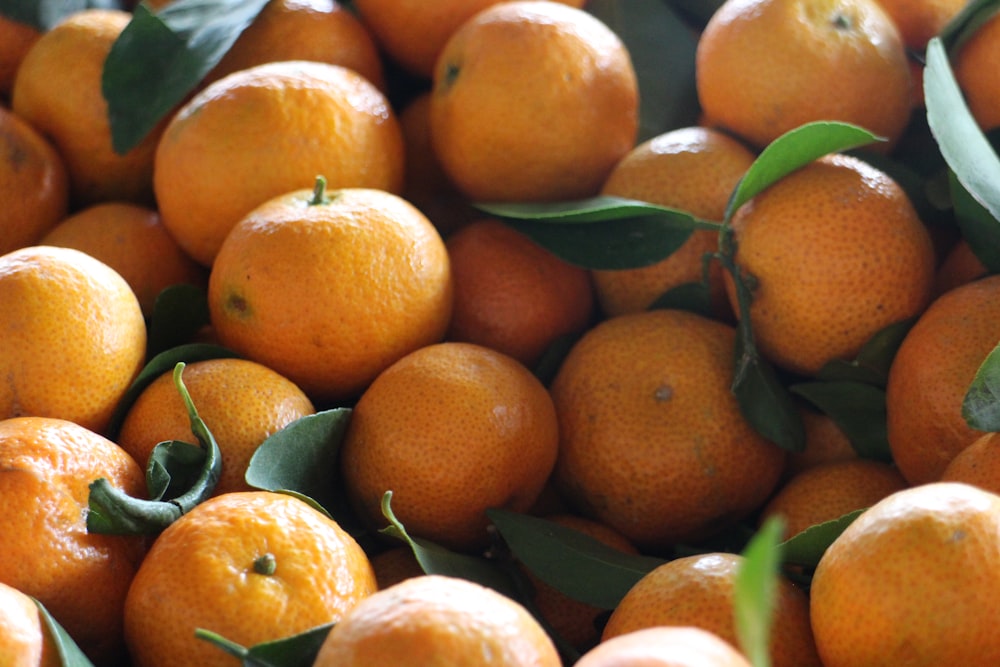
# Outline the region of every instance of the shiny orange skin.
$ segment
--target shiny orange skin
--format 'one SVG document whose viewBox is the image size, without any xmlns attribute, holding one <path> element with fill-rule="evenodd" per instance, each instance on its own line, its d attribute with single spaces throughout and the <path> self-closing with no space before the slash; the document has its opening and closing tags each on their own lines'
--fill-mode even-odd
<svg viewBox="0 0 1000 667">
<path fill-rule="evenodd" d="M 886 389 L 887 435 L 894 461 L 905 478 L 913 485 L 937 481 L 950 461 L 982 433 L 971 428 L 962 416 L 962 403 L 977 370 L 997 343 L 1000 330 L 1000 274 L 984 278 L 953 289 L 937 298 L 911 328 L 897 352 L 891 365 Z"/>
<path fill-rule="evenodd" d="M 615 163 L 633 147 L 638 131 L 638 88 L 629 52 L 613 31 L 589 13 L 556 2 L 520 1 L 499 3 L 473 16 L 450 37 L 435 65 L 431 106 L 431 133 L 434 149 L 445 172 L 461 192 L 474 201 L 566 200 L 596 195 Z"/>
<path fill-rule="evenodd" d="M 246 647 L 287 637 L 327 623 L 342 621 L 353 607 L 377 589 L 368 558 L 354 539 L 330 518 L 298 498 L 285 494 L 257 491 L 224 494 L 204 501 L 174 522 L 156 538 L 134 579 L 125 604 L 125 634 L 134 667 L 177 665 L 231 666 L 233 657 L 193 634 L 202 627 Z M 260 559 L 270 556 L 274 569 L 269 572 Z"/>
<path fill-rule="evenodd" d="M 1000 95 L 1000 76 L 995 65 L 1000 57 L 1000 13 L 987 20 L 966 42 L 959 47 L 954 55 L 954 74 L 973 116 L 984 131 L 997 127 L 1000 123 L 1000 109 L 997 100 Z"/>
<path fill-rule="evenodd" d="M 0 201 L 4 202 L 3 223 L 0 227 L 0 254 L 37 243 L 41 237 L 67 214 L 69 202 L 69 183 L 65 165 L 62 158 L 49 141 L 20 116 L 0 106 Z"/>
<path fill-rule="evenodd" d="M 1000 494 L 1000 447 L 1000 433 L 996 432 L 983 433 L 955 456 L 944 470 L 940 478 L 941 481 L 961 482 L 975 486 L 990 492 Z"/>
<path fill-rule="evenodd" d="M 125 280 L 109 266 L 77 250 L 47 246 L 30 246 L 0 256 L 0 339 L 0 374 L 6 379 L 0 386 L 0 418 L 19 416 L 42 416 L 66 419 L 99 433 L 108 426 L 115 407 L 145 363 L 146 330 L 140 304 Z"/>
<path fill-rule="evenodd" d="M 300 190 L 260 205 L 237 224 L 224 242 L 210 274 L 208 296 L 212 325 L 221 343 L 280 373 L 298 385 L 318 406 L 355 399 L 380 372 L 406 354 L 443 339 L 452 309 L 453 287 L 445 244 L 427 218 L 405 200 L 382 190 L 355 188 L 326 192 L 327 201 L 312 206 L 313 190 Z"/>
<path fill-rule="evenodd" d="M 814 375 L 830 360 L 853 360 L 864 344 L 877 332 L 887 326 L 920 315 L 929 302 L 935 267 L 934 248 L 929 234 L 903 189 L 886 174 L 854 157 L 832 154 L 819 159 L 786 176 L 740 207 L 732 219 L 736 248 L 734 259 L 742 274 L 750 277 L 753 295 L 749 310 L 756 343 L 762 354 L 780 367 L 802 375 Z M 725 274 L 727 289 L 734 312 L 739 310 L 730 274 Z"/>
<path fill-rule="evenodd" d="M 559 418 L 560 452 L 553 478 L 559 490 L 577 510 L 614 528 L 643 550 L 662 549 L 674 543 L 699 541 L 723 530 L 762 505 L 778 483 L 785 464 L 785 451 L 756 433 L 742 415 L 731 389 L 735 331 L 730 325 L 680 310 L 654 310 L 611 318 L 590 329 L 569 351 L 550 388 Z"/>
<path fill-rule="evenodd" d="M 633 631 L 607 640 L 587 652 L 574 664 L 578 667 L 750 667 L 750 663 L 733 645 L 713 633 L 694 626 L 657 626 Z"/>
<path fill-rule="evenodd" d="M 47 632 L 38 607 L 35 601 L 27 595 L 12 587 L 0 582 L 0 663 L 8 667 L 60 667 L 61 662 L 56 646 Z"/>
<path fill-rule="evenodd" d="M 907 48 L 917 53 L 922 53 L 930 39 L 940 33 L 952 18 L 967 4 L 967 0 L 878 0 L 878 4 L 883 8 L 896 25 Z"/>
<path fill-rule="evenodd" d="M 122 630 L 123 609 L 127 590 L 146 548 L 142 538 L 107 535 L 88 532 L 86 522 L 90 483 L 104 477 L 115 487 L 134 497 L 145 497 L 144 473 L 133 459 L 113 442 L 72 422 L 53 418 L 23 417 L 0 420 L 0 508 L 0 534 L 8 537 L 0 542 L 0 581 L 39 600 L 95 664 L 113 664 L 124 657 Z"/>
<path fill-rule="evenodd" d="M 1000 663 L 1000 641 L 993 622 L 1000 610 L 1000 573 L 995 565 L 1000 546 L 1000 497 L 965 484 L 940 482 L 920 485 L 892 494 L 864 512 L 827 548 L 815 571 L 811 586 L 811 616 L 815 639 L 824 667 L 925 666 L 951 664 L 984 667 Z"/>
<path fill-rule="evenodd" d="M 369 527 L 386 526 L 380 505 L 385 492 L 392 491 L 392 511 L 412 535 L 436 542 L 454 550 L 470 551 L 484 548 L 489 542 L 487 509 L 498 508 L 522 512 L 534 504 L 554 465 L 559 434 L 556 416 L 549 393 L 541 382 L 513 358 L 485 347 L 467 343 L 447 342 L 423 347 L 403 357 L 380 374 L 357 401 L 342 444 L 340 464 L 348 500 Z"/>
<path fill-rule="evenodd" d="M 215 81 L 189 100 L 171 119 L 156 150 L 153 184 L 163 223 L 185 251 L 202 264 L 210 266 L 229 231 L 254 208 L 275 197 L 312 185 L 316 175 L 324 175 L 330 188 L 369 187 L 398 193 L 403 183 L 404 147 L 398 122 L 385 96 L 373 84 L 353 70 L 325 63 L 302 61 L 282 61 L 255 66 Z"/>
</svg>

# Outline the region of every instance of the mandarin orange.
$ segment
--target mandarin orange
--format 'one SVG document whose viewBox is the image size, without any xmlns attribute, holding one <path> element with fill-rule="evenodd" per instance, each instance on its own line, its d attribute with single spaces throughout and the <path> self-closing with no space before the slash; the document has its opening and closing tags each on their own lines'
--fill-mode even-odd
<svg viewBox="0 0 1000 667">
<path fill-rule="evenodd" d="M 633 631 L 607 640 L 587 652 L 574 664 L 578 667 L 750 667 L 750 663 L 732 644 L 724 640 L 716 634 L 694 626 L 658 626 Z"/>
</svg>

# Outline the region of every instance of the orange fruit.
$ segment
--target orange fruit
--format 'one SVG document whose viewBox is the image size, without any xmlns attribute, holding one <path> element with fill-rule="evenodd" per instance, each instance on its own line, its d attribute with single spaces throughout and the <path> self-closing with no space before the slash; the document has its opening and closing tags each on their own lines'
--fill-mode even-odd
<svg viewBox="0 0 1000 667">
<path fill-rule="evenodd" d="M 47 632 L 36 603 L 28 596 L 16 589 L 0 582 L 0 662 L 8 667 L 59 667 L 60 663 L 56 646 Z"/>
<path fill-rule="evenodd" d="M 236 71 L 271 62 L 297 60 L 324 62 L 349 68 L 359 73 L 380 89 L 385 88 L 382 65 L 378 49 L 372 36 L 356 15 L 336 0 L 270 0 L 205 78 L 204 83 L 209 83 Z"/>
<path fill-rule="evenodd" d="M 38 244 L 72 248 L 85 252 L 110 266 L 124 278 L 138 298 L 144 315 L 151 315 L 157 297 L 163 289 L 180 283 L 203 287 L 207 284 L 207 271 L 181 249 L 163 226 L 158 213 L 153 209 L 125 202 L 104 202 L 84 208 L 63 219 L 39 240 Z"/>
<path fill-rule="evenodd" d="M 28 123 L 7 109 L 0 107 L 0 198 L 4 203 L 3 223 L 0 227 L 0 254 L 36 243 L 43 234 L 66 215 L 68 208 L 69 185 L 65 165 L 53 146 Z"/>
<path fill-rule="evenodd" d="M 1000 12 L 981 25 L 971 37 L 957 48 L 957 52 L 953 54 L 954 70 L 955 76 L 973 116 L 983 130 L 988 130 L 1000 125 L 1000 111 L 996 102 L 1000 94 L 1000 76 L 995 65 L 1000 55 Z"/>
<path fill-rule="evenodd" d="M 449 39 L 435 64 L 431 109 L 431 139 L 440 164 L 461 192 L 472 200 L 562 200 L 596 195 L 613 166 L 634 146 L 638 125 L 638 84 L 628 51 L 615 33 L 590 13 L 555 2 L 502 2 L 480 12 L 461 25 Z"/>
<path fill-rule="evenodd" d="M 434 575 L 428 575 L 409 579 L 373 594 L 361 602 L 331 630 L 321 647 L 313 667 L 368 667 L 374 665 L 393 665 L 399 667 L 414 667 L 432 664 L 485 665 L 500 667 L 559 667 L 562 663 L 551 640 L 531 614 L 519 604 L 495 591 L 464 579 Z"/>
<path fill-rule="evenodd" d="M 407 545 L 391 547 L 369 557 L 380 590 L 413 577 L 420 576 L 425 574 L 415 556 L 411 547 Z"/>
<path fill-rule="evenodd" d="M 424 347 L 403 357 L 380 374 L 358 399 L 341 447 L 341 469 L 345 491 L 360 517 L 371 527 L 385 526 L 380 506 L 384 493 L 392 490 L 392 511 L 411 534 L 457 550 L 484 548 L 488 541 L 486 510 L 494 507 L 523 512 L 535 502 L 548 478 L 555 460 L 558 438 L 556 416 L 548 390 L 524 366 L 506 355 L 474 344 L 450 342 Z"/>
<path fill-rule="evenodd" d="M 166 528 L 154 542 L 134 578 L 125 603 L 125 634 L 134 667 L 153 667 L 161 665 L 232 665 L 233 657 L 194 635 L 196 629 L 203 628 L 244 646 L 287 637 L 327 623 L 342 621 L 353 607 L 377 589 L 369 561 L 357 542 L 331 518 L 294 496 L 268 492 L 238 492 L 216 496 L 201 503 Z"/>
<path fill-rule="evenodd" d="M 215 81 L 192 98 L 172 117 L 157 148 L 153 183 L 163 223 L 185 251 L 202 264 L 210 265 L 229 231 L 244 216 L 265 201 L 309 185 L 318 173 L 325 176 L 331 188 L 368 187 L 397 192 L 402 186 L 404 157 L 401 130 L 387 99 L 371 82 L 352 70 L 324 63 L 301 61 L 283 61 L 251 67 Z"/>
<path fill-rule="evenodd" d="M 0 16 L 0 100 L 7 100 L 12 90 L 17 70 L 26 53 L 40 36 L 41 32 L 31 25 L 25 24 L 4 16 Z"/>
<path fill-rule="evenodd" d="M 903 189 L 888 175 L 855 158 L 843 155 L 828 155 L 801 168 L 777 182 L 742 206 L 731 220 L 736 243 L 735 263 L 752 282 L 753 299 L 749 311 L 756 342 L 762 354 L 782 368 L 804 375 L 816 374 L 829 360 L 852 360 L 873 334 L 891 324 L 920 315 L 930 299 L 935 264 L 934 249 L 929 234 Z M 738 311 L 731 275 L 724 275 L 733 311 Z"/>
<path fill-rule="evenodd" d="M 922 53 L 930 39 L 939 33 L 948 23 L 966 4 L 968 0 L 878 0 L 878 4 L 883 8 L 897 26 L 905 46 L 916 53 Z"/>
<path fill-rule="evenodd" d="M 635 148 L 617 164 L 603 185 L 602 194 L 640 200 L 685 211 L 705 220 L 721 222 L 731 193 L 754 160 L 754 155 L 741 143 L 717 130 L 700 127 L 687 127 L 673 130 L 648 140 Z M 644 310 L 672 287 L 702 280 L 704 256 L 718 250 L 718 233 L 710 230 L 695 230 L 684 244 L 667 258 L 647 267 L 623 270 L 593 272 L 597 297 L 604 313 L 611 316 Z M 721 317 L 731 317 L 719 264 L 713 261 L 708 274 L 713 313 Z"/>
<path fill-rule="evenodd" d="M 584 651 L 595 645 L 600 639 L 599 624 L 605 614 L 604 610 L 566 595 L 525 569 L 525 573 L 533 588 L 532 601 L 539 616 L 545 620 L 554 633 L 579 651 Z M 557 524 L 575 530 L 595 539 L 608 546 L 628 554 L 639 554 L 638 550 L 618 532 L 599 522 L 569 514 L 559 514 L 544 517 Z"/>
<path fill-rule="evenodd" d="M 790 538 L 812 526 L 839 518 L 848 513 L 869 507 L 888 495 L 907 487 L 907 482 L 892 465 L 872 460 L 856 459 L 817 465 L 794 476 L 781 486 L 761 511 L 761 521 L 772 516 L 780 516 L 784 519 L 785 538 Z"/>
<path fill-rule="evenodd" d="M 828 547 L 818 565 L 811 583 L 811 616 L 815 639 L 824 667 L 856 667 L 860 665 L 964 665 L 974 667 L 1000 664 L 1000 636 L 996 634 L 994 620 L 1000 611 L 1000 572 L 996 567 L 996 555 L 1000 549 L 1000 497 L 968 485 L 956 483 L 931 483 L 896 492 L 865 511 Z"/>
<path fill-rule="evenodd" d="M 133 496 L 143 497 L 145 489 L 143 472 L 127 453 L 109 440 L 72 422 L 54 418 L 23 417 L 0 420 L 0 508 L 0 534 L 8 537 L 0 542 L 0 581 L 39 600 L 95 664 L 111 664 L 125 656 L 122 635 L 123 606 L 128 587 L 145 550 L 141 538 L 88 533 L 86 524 L 90 482 L 105 477 L 113 486 Z"/>
<path fill-rule="evenodd" d="M 748 660 L 729 643 L 715 634 L 697 627 L 685 626 L 658 626 L 634 631 L 603 642 L 586 653 L 574 664 L 578 667 L 750 667 Z"/>
<path fill-rule="evenodd" d="M 937 297 L 953 288 L 988 275 L 988 270 L 972 249 L 971 245 L 964 239 L 960 237 L 950 248 L 937 268 L 934 281 L 933 296 Z"/>
<path fill-rule="evenodd" d="M 72 13 L 37 39 L 20 64 L 12 94 L 12 109 L 35 127 L 53 143 L 65 161 L 69 176 L 72 198 L 77 206 L 114 199 L 146 203 L 152 203 L 153 155 L 162 129 L 162 125 L 123 155 L 113 150 L 107 103 L 102 92 L 103 65 L 112 45 L 131 18 L 130 12 L 108 9 L 86 9 Z"/>
<path fill-rule="evenodd" d="M 225 358 L 190 363 L 184 368 L 182 378 L 199 415 L 212 433 L 222 453 L 222 472 L 214 494 L 252 490 L 243 478 L 250 460 L 259 445 L 268 437 L 297 419 L 315 412 L 313 405 L 301 390 L 289 380 L 269 368 L 245 359 Z M 174 383 L 172 371 L 160 376 L 142 391 L 128 411 L 122 423 L 117 442 L 145 469 L 152 451 L 158 443 L 173 439 L 197 445 L 199 441 L 192 432 L 186 407 Z"/>
<path fill-rule="evenodd" d="M 854 123 L 888 139 L 890 147 L 900 138 L 910 119 L 912 83 L 904 45 L 898 29 L 876 0 L 726 0 L 707 23 L 697 44 L 695 72 L 698 97 L 706 117 L 761 148 L 786 132 L 810 121 L 833 120 Z"/>
<path fill-rule="evenodd" d="M 405 178 L 402 195 L 424 213 L 445 237 L 470 221 L 482 216 L 457 189 L 445 173 L 435 153 L 431 142 L 430 123 L 431 92 L 426 91 L 416 95 L 400 110 L 399 117 L 406 149 Z"/>
<path fill-rule="evenodd" d="M 972 485 L 991 492 L 1000 494 L 1000 458 L 996 455 L 1000 454 L 1000 433 L 990 432 L 980 436 L 955 456 L 944 470 L 940 478 L 941 481 L 960 482 Z"/>
<path fill-rule="evenodd" d="M 419 0 L 357 0 L 355 4 L 364 22 L 373 32 L 383 50 L 397 63 L 413 74 L 427 78 L 432 76 L 435 63 L 449 37 L 466 21 L 481 10 L 508 0 L 438 0 L 434 2 L 423 2 Z M 585 0 L 560 0 L 565 4 L 579 8 L 583 6 Z"/>
<path fill-rule="evenodd" d="M 737 554 L 717 552 L 677 558 L 659 566 L 642 577 L 626 594 L 612 613 L 603 632 L 603 641 L 645 628 L 660 626 L 695 626 L 714 633 L 734 646 L 738 645 L 733 609 L 735 580 L 744 558 Z M 820 666 L 810 627 L 809 600 L 806 594 L 787 579 L 778 577 L 769 648 L 773 667 L 795 667 Z"/>
<path fill-rule="evenodd" d="M 801 451 L 789 453 L 785 473 L 786 478 L 821 464 L 858 459 L 858 455 L 848 437 L 830 416 L 808 408 L 802 408 L 799 412 L 801 416 L 805 433 L 805 446 Z"/>
<path fill-rule="evenodd" d="M 30 246 L 0 256 L 0 341 L 0 374 L 6 379 L 0 386 L 0 418 L 19 416 L 62 417 L 98 433 L 106 427 L 117 404 L 142 367 L 145 359 L 146 331 L 140 305 L 125 280 L 110 267 L 84 253 L 66 248 Z"/>
<path fill-rule="evenodd" d="M 901 473 L 912 485 L 937 481 L 951 459 L 981 434 L 967 424 L 962 414 L 962 403 L 977 370 L 1000 339 L 1000 275 L 995 275 L 958 287 L 938 297 L 912 327 L 900 346 L 891 365 L 886 389 L 887 435 L 893 458 Z"/>
<path fill-rule="evenodd" d="M 443 338 L 452 309 L 452 286 L 447 249 L 434 227 L 417 209 L 399 197 L 381 190 L 352 188 L 319 194 L 303 189 L 264 203 L 236 224 L 223 245 L 210 274 L 208 295 L 212 324 L 221 343 L 275 370 L 300 386 L 314 402 L 323 403 L 356 398 L 378 373 L 407 353 Z"/>
<path fill-rule="evenodd" d="M 560 337 L 580 333 L 589 325 L 594 309 L 593 287 L 587 270 L 564 261 L 513 228 L 495 219 L 479 219 L 454 232 L 446 242 L 455 287 L 453 311 L 446 337 L 451 340 L 481 344 L 507 354 L 530 367 L 535 364 L 550 345 Z"/>
<path fill-rule="evenodd" d="M 743 417 L 732 391 L 735 331 L 731 326 L 681 310 L 655 310 L 609 318 L 588 331 L 569 351 L 550 388 L 559 419 L 560 447 L 554 477 L 558 489 L 582 513 L 610 526 L 644 550 L 658 550 L 673 543 L 701 540 L 726 528 L 762 505 L 776 486 L 784 467 L 785 452 L 758 434 Z"/>
</svg>

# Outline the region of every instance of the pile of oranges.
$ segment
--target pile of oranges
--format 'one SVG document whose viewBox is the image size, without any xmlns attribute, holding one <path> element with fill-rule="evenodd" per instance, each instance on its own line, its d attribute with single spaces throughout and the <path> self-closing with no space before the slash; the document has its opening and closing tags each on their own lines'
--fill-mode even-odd
<svg viewBox="0 0 1000 667">
<path fill-rule="evenodd" d="M 966 397 L 975 380 L 996 387 L 1000 325 L 996 200 L 968 188 L 936 145 L 941 123 L 958 123 L 984 143 L 1000 125 L 1000 2 L 952 0 L 732 0 L 664 5 L 674 38 L 691 39 L 691 69 L 669 80 L 698 123 L 665 127 L 646 93 L 663 85 L 650 25 L 632 0 L 253 0 L 146 0 L 35 18 L 0 0 L 0 664 L 117 667 L 238 664 L 397 665 L 804 667 L 1000 664 L 1000 450 L 990 422 L 970 417 Z M 814 558 L 785 559 L 758 611 L 770 623 L 762 662 L 735 614 L 749 539 L 776 520 L 787 543 L 820 545 Z M 958 99 L 950 119 L 928 119 L 923 80 L 931 49 L 946 43 Z M 122 80 L 140 81 L 150 107 L 123 111 L 114 95 Z M 770 180 L 743 201 L 738 193 L 770 169 Z M 844 149 L 822 133 L 854 132 Z M 785 168 L 813 145 L 835 146 Z"/>
</svg>

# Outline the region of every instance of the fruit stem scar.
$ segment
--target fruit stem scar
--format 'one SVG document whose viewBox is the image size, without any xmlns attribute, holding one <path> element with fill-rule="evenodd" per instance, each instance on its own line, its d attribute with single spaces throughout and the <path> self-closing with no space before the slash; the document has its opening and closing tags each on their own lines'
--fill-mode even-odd
<svg viewBox="0 0 1000 667">
<path fill-rule="evenodd" d="M 452 86 L 457 78 L 461 69 L 460 66 L 454 63 L 447 63 L 442 81 L 442 87 L 446 89 Z"/>
<path fill-rule="evenodd" d="M 832 16 L 831 23 L 835 29 L 845 31 L 852 29 L 852 22 L 849 17 L 842 13 L 838 12 Z"/>
<path fill-rule="evenodd" d="M 253 563 L 253 569 L 255 573 L 267 576 L 273 575 L 276 569 L 276 561 L 275 557 L 272 553 L 268 552 L 255 559 Z"/>
<path fill-rule="evenodd" d="M 664 384 L 656 388 L 654 395 L 655 401 L 661 402 L 671 400 L 673 393 L 673 388 L 668 384 Z"/>
<path fill-rule="evenodd" d="M 330 203 L 330 199 L 325 194 L 327 183 L 325 177 L 317 174 L 314 186 L 312 198 L 309 200 L 308 205 L 313 206 Z"/>
</svg>

